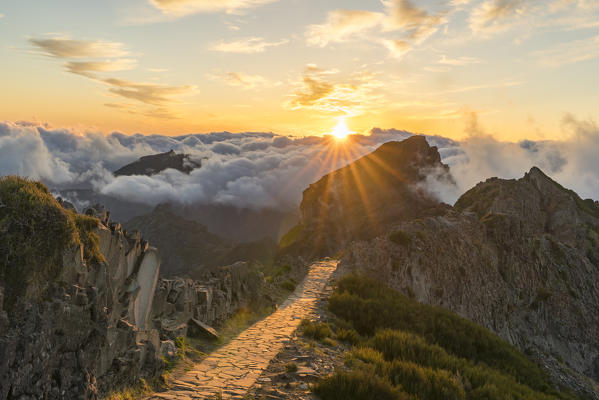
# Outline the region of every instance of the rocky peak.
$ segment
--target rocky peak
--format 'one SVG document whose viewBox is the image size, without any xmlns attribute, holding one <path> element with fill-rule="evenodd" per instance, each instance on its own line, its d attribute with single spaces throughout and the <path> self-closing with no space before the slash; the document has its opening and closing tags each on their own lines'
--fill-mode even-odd
<svg viewBox="0 0 599 400">
<path fill-rule="evenodd" d="M 599 206 L 592 200 L 583 200 L 574 192 L 565 188 L 553 180 L 537 167 L 533 167 L 523 178 L 516 180 L 508 180 L 492 178 L 478 185 L 464 194 L 456 203 L 455 207 L 460 211 L 474 212 L 484 223 L 494 225 L 501 219 L 505 220 L 508 216 L 514 223 L 513 229 L 524 230 L 523 234 L 529 235 L 552 234 L 557 236 L 559 240 L 574 246 L 581 239 L 579 230 L 588 225 L 599 225 Z"/>
<path fill-rule="evenodd" d="M 125 166 L 114 172 L 115 176 L 145 175 L 149 176 L 157 174 L 167 169 L 174 169 L 188 174 L 194 169 L 201 167 L 201 163 L 191 160 L 190 155 L 186 154 L 177 154 L 173 149 L 168 152 L 154 155 L 143 156 L 139 160 Z"/>
<path fill-rule="evenodd" d="M 330 255 L 342 248 L 350 241 L 359 238 L 371 238 L 386 231 L 390 226 L 398 221 L 429 215 L 443 214 L 447 208 L 425 191 L 418 188 L 432 170 L 437 175 L 452 182 L 448 166 L 443 164 L 439 153 L 436 147 L 431 147 L 423 136 L 413 136 L 401 142 L 393 142 L 385 143 L 372 153 L 344 167 L 325 176 L 304 191 L 301 208 L 301 223 L 294 231 L 296 235 L 294 242 L 301 243 L 299 252 L 307 251 L 315 256 Z"/>
</svg>

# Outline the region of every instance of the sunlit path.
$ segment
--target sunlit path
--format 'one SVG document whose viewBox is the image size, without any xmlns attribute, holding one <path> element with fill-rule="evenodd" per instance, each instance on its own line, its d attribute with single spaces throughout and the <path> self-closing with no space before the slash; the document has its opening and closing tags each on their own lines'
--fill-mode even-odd
<svg viewBox="0 0 599 400">
<path fill-rule="evenodd" d="M 152 395 L 149 399 L 204 399 L 219 395 L 226 399 L 241 399 L 283 347 L 285 342 L 298 327 L 302 319 L 312 316 L 319 299 L 325 294 L 332 274 L 337 269 L 337 261 L 321 261 L 311 265 L 308 275 L 284 304 L 274 313 L 265 319 L 253 325 L 228 344 L 210 355 L 183 377 L 173 382 L 169 391 Z"/>
</svg>

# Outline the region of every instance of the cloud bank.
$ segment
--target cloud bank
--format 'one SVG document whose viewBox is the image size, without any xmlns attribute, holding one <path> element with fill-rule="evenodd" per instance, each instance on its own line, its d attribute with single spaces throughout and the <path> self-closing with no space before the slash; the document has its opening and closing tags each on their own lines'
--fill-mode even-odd
<svg viewBox="0 0 599 400">
<path fill-rule="evenodd" d="M 126 200 L 154 205 L 165 202 L 216 204 L 228 204 L 240 207 L 295 209 L 299 204 L 304 189 L 322 176 L 372 151 L 385 142 L 405 139 L 413 134 L 405 131 L 374 128 L 368 136 L 354 135 L 347 146 L 337 145 L 331 137 L 311 137 L 301 138 L 282 136 L 271 133 L 227 133 L 196 134 L 173 137 L 158 135 L 125 135 L 120 133 L 80 132 L 67 129 L 57 129 L 36 123 L 18 122 L 0 122 L 0 175 L 17 174 L 41 180 L 56 190 L 91 188 L 103 194 Z M 438 147 L 444 162 L 450 165 L 457 187 L 450 187 L 435 179 L 432 172 L 426 186 L 442 200 L 451 204 L 464 192 L 488 177 L 519 178 L 533 166 L 538 166 L 563 185 L 576 191 L 583 197 L 599 198 L 599 127 L 592 121 L 581 121 L 569 115 L 562 120 L 569 139 L 562 141 L 543 141 L 501 142 L 478 132 L 475 124 L 468 139 L 456 141 L 438 136 L 427 136 L 429 143 Z M 191 155 L 192 160 L 202 162 L 202 168 L 194 170 L 188 175 L 175 170 L 166 170 L 154 176 L 114 177 L 111 172 L 145 155 L 172 150 Z"/>
</svg>

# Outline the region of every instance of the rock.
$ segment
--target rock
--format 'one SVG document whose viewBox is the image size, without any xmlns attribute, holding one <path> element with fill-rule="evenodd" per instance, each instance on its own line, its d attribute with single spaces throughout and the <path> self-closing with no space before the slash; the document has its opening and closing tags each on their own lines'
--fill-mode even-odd
<svg viewBox="0 0 599 400">
<path fill-rule="evenodd" d="M 362 271 L 421 302 L 445 307 L 487 328 L 543 364 L 555 382 L 566 385 L 586 397 L 599 398 L 598 390 L 588 380 L 599 381 L 599 344 L 597 337 L 599 326 L 599 208 L 594 201 L 581 199 L 573 192 L 563 188 L 537 168 L 533 169 L 519 180 L 490 179 L 465 193 L 445 215 L 428 217 L 410 221 L 398 221 L 386 234 L 370 240 L 356 241 L 345 249 L 340 266 L 343 271 Z"/>
<path fill-rule="evenodd" d="M 219 337 L 215 329 L 209 326 L 194 318 L 191 318 L 188 323 L 188 330 L 187 334 L 191 337 L 204 337 L 215 340 L 219 338 Z"/>
<path fill-rule="evenodd" d="M 309 259 L 333 256 L 353 240 L 375 237 L 383 233 L 393 224 L 399 221 L 428 216 L 445 214 L 448 206 L 442 204 L 421 187 L 433 170 L 438 179 L 452 185 L 453 181 L 447 165 L 443 164 L 437 148 L 429 146 L 424 136 L 413 136 L 401 142 L 389 142 L 382 145 L 377 150 L 345 167 L 326 175 L 304 191 L 300 207 L 301 213 L 300 223 L 281 240 L 281 254 L 298 254 Z"/>
<path fill-rule="evenodd" d="M 202 280 L 196 280 L 179 278 L 175 279 L 160 279 L 152 306 L 151 317 L 155 326 L 160 327 L 162 339 L 172 339 L 181 335 L 179 331 L 181 326 L 185 327 L 185 334 L 195 335 L 195 332 L 187 331 L 187 325 L 191 320 L 195 320 L 211 329 L 210 326 L 218 326 L 234 314 L 238 309 L 251 303 L 257 299 L 264 280 L 263 276 L 245 262 L 240 262 L 229 266 L 211 269 Z M 175 328 L 178 333 L 172 333 Z"/>
<path fill-rule="evenodd" d="M 145 156 L 134 162 L 125 166 L 114 172 L 115 176 L 145 175 L 149 176 L 157 174 L 167 169 L 174 169 L 184 173 L 188 174 L 193 170 L 197 168 L 201 168 L 201 160 L 192 160 L 188 154 L 178 154 L 171 150 L 169 152 Z"/>
<path fill-rule="evenodd" d="M 158 375 L 162 372 L 161 347 L 158 331 L 149 326 L 149 317 L 158 277 L 160 260 L 155 249 L 149 247 L 138 237 L 130 237 L 118 227 L 108 228 L 109 214 L 102 205 L 86 209 L 86 215 L 99 217 L 101 222 L 93 232 L 97 237 L 99 249 L 106 262 L 91 262 L 84 259 L 82 246 L 66 250 L 62 257 L 63 267 L 56 280 L 43 282 L 25 291 L 26 295 L 17 298 L 13 308 L 17 313 L 2 312 L 2 285 L 0 285 L 0 400 L 11 398 L 81 399 L 102 397 L 112 391 Z"/>
<path fill-rule="evenodd" d="M 161 341 L 160 352 L 161 356 L 170 361 L 175 360 L 177 357 L 177 349 L 175 343 L 171 340 L 164 340 L 166 341 Z"/>
</svg>

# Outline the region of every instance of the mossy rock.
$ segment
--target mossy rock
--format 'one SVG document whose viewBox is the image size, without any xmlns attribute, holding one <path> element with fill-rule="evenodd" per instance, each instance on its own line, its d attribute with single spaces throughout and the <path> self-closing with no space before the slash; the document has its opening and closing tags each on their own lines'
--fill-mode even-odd
<svg viewBox="0 0 599 400">
<path fill-rule="evenodd" d="M 66 250 L 83 244 L 85 259 L 89 262 L 102 262 L 103 258 L 99 248 L 99 238 L 94 232 L 100 221 L 91 217 L 79 215 L 62 207 L 42 183 L 14 176 L 0 177 L 0 255 L 0 283 L 5 289 L 4 309 L 10 310 L 19 296 L 23 296 L 29 287 L 41 289 L 49 282 L 56 280 L 60 276 L 63 266 L 62 258 Z"/>
</svg>

